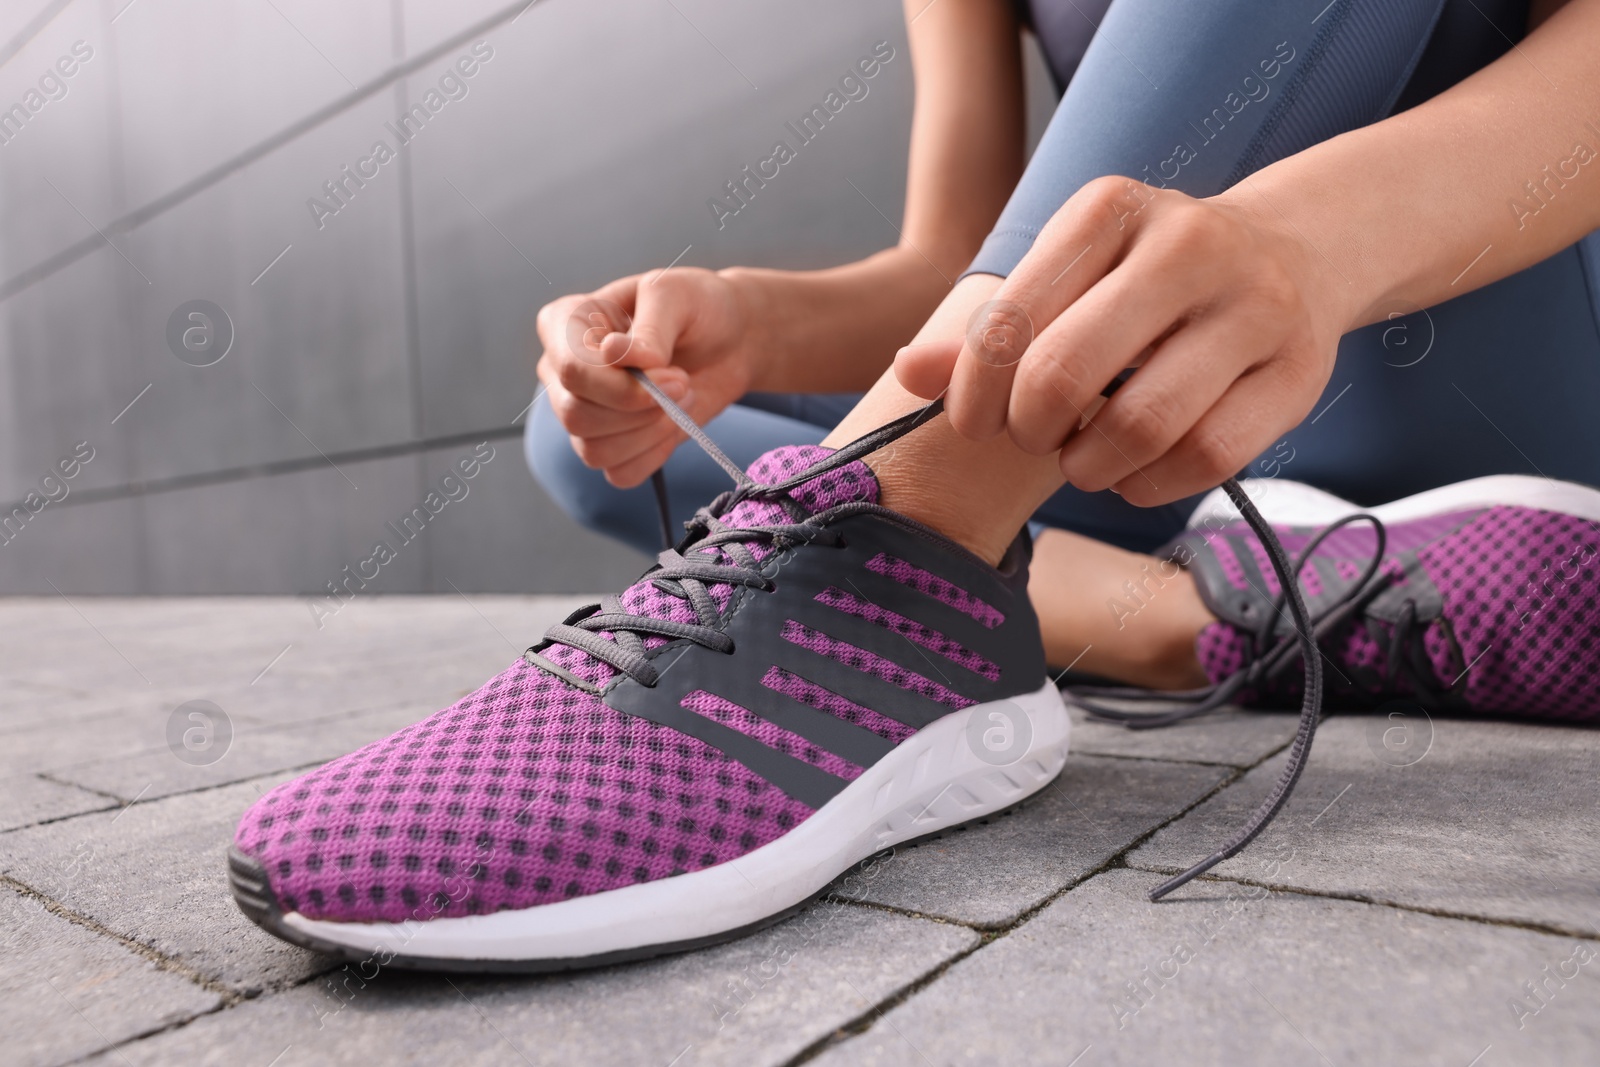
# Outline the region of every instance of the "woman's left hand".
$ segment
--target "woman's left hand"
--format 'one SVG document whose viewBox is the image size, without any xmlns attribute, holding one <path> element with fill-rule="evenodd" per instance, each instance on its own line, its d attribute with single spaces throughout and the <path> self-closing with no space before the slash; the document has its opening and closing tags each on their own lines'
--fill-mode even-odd
<svg viewBox="0 0 1600 1067">
<path fill-rule="evenodd" d="M 1332 374 L 1338 338 L 1360 316 L 1351 286 L 1246 186 L 1205 201 L 1113 176 L 1085 186 L 1058 211 L 992 299 L 977 310 L 964 340 L 918 345 L 901 350 L 894 367 L 901 386 L 926 399 L 944 394 L 950 422 L 961 435 L 980 441 L 1006 431 L 1019 448 L 1036 456 L 1059 452 L 1060 469 L 1069 483 L 1088 492 L 1112 488 L 1135 505 L 1154 506 L 1208 490 L 1234 474 L 1308 414 Z M 1130 381 L 1101 406 L 1101 391 L 1121 370 L 1139 364 Z"/>
</svg>

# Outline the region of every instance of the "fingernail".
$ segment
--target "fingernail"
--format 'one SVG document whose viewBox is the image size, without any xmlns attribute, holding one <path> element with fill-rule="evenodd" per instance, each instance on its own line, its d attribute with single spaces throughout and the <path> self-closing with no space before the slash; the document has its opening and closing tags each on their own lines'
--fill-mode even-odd
<svg viewBox="0 0 1600 1067">
<path fill-rule="evenodd" d="M 676 401 L 682 401 L 688 394 L 688 387 L 686 382 L 674 378 L 666 381 L 661 387 L 663 392 L 670 398 Z"/>
</svg>

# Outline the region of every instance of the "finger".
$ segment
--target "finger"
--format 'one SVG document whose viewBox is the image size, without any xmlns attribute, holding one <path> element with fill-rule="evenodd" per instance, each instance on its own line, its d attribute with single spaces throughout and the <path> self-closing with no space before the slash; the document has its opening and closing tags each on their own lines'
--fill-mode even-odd
<svg viewBox="0 0 1600 1067">
<path fill-rule="evenodd" d="M 624 365 L 646 368 L 667 366 L 673 362 L 674 355 L 682 337 L 693 326 L 697 313 L 696 293 L 678 285 L 675 275 L 654 274 L 638 289 Z"/>
<path fill-rule="evenodd" d="M 1243 335 L 1237 317 L 1208 317 L 1184 327 L 1166 339 L 1092 419 L 1087 428 L 1069 438 L 1060 456 L 1060 468 L 1071 485 L 1091 492 L 1107 489 L 1154 462 L 1171 449 L 1226 391 L 1240 373 L 1272 352 L 1268 342 Z M 1241 341 L 1258 343 L 1256 348 L 1241 348 Z"/>
<path fill-rule="evenodd" d="M 947 390 L 961 350 L 962 342 L 956 338 L 909 345 L 900 349 L 895 356 L 893 367 L 896 379 L 902 387 L 914 395 L 929 400 L 939 397 Z"/>
<path fill-rule="evenodd" d="M 675 450 L 687 437 L 673 425 L 671 431 L 658 442 L 647 447 L 635 457 L 606 470 L 605 475 L 609 483 L 619 488 L 631 488 L 642 483 L 665 464 Z"/>
<path fill-rule="evenodd" d="M 1137 506 L 1152 506 L 1177 500 L 1212 489 L 1241 470 L 1248 462 L 1306 417 L 1318 394 L 1294 360 L 1277 356 L 1245 372 L 1201 418 L 1165 455 L 1145 469 L 1144 476 L 1134 474 L 1113 488 Z"/>
<path fill-rule="evenodd" d="M 629 411 L 645 410 L 653 402 L 626 370 L 640 367 L 673 399 L 681 403 L 690 391 L 686 370 L 671 365 L 682 333 L 691 326 L 695 315 L 693 294 L 669 279 L 657 281 L 661 276 L 653 274 L 645 284 L 632 288 L 632 278 L 613 283 L 573 309 L 567 348 L 575 358 L 557 358 L 556 369 L 571 392 L 602 406 Z M 634 307 L 633 316 L 608 298 L 607 293 L 630 297 Z"/>
<path fill-rule="evenodd" d="M 625 332 L 631 319 L 637 275 L 615 280 L 590 293 L 566 295 L 543 306 L 536 317 L 536 326 L 544 355 L 577 355 L 591 362 L 599 362 L 598 348 L 601 341 L 614 332 Z M 585 348 L 593 348 L 595 352 L 585 352 Z"/>
<path fill-rule="evenodd" d="M 658 406 L 653 403 L 648 410 L 620 411 L 602 406 L 575 395 L 557 382 L 546 389 L 549 406 L 562 426 L 570 434 L 580 437 L 600 437 L 642 428 L 659 421 L 663 416 Z"/>
<path fill-rule="evenodd" d="M 1017 369 L 1035 335 L 1034 320 L 1023 306 L 998 297 L 986 302 L 975 309 L 968 321 L 957 359 L 949 380 L 946 407 L 952 426 L 963 436 L 976 441 L 989 440 L 1004 431 L 1007 406 Z"/>
<path fill-rule="evenodd" d="M 1025 257 L 987 304 L 978 308 L 969 322 L 961 357 L 951 379 L 947 404 L 952 425 L 967 438 L 982 440 L 995 436 L 1007 426 L 1010 399 L 1023 354 L 1036 340 L 1037 334 L 1092 287 L 1119 260 L 1136 229 L 1126 223 L 1128 190 L 1141 187 L 1127 179 L 1113 178 L 1093 181 L 1080 190 L 1051 218 Z"/>
<path fill-rule="evenodd" d="M 645 427 L 607 436 L 590 438 L 572 437 L 572 445 L 579 458 L 589 467 L 611 472 L 635 461 L 669 439 L 682 439 L 682 433 L 664 417 Z"/>
<path fill-rule="evenodd" d="M 1061 448 L 1077 417 L 1119 372 L 1138 363 L 1148 350 L 1182 323 L 1209 291 L 1204 256 L 1176 255 L 1164 241 L 1159 245 L 1139 245 L 1114 269 L 1048 326 L 1033 346 L 1013 389 L 1007 414 L 1007 426 L 1018 448 L 1035 455 L 1047 455 Z"/>
<path fill-rule="evenodd" d="M 574 395 L 602 407 L 625 412 L 655 410 L 656 402 L 633 378 L 627 370 L 620 366 L 601 367 L 590 364 L 582 359 L 555 359 L 552 369 L 556 380 Z M 646 375 L 674 401 L 681 402 L 690 394 L 688 375 L 682 368 L 668 366 L 645 371 Z"/>
</svg>

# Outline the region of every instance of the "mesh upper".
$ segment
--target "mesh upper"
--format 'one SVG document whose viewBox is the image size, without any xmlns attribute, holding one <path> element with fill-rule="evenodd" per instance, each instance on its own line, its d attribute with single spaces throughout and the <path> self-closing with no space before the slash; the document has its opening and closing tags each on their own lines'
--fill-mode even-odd
<svg viewBox="0 0 1600 1067">
<path fill-rule="evenodd" d="M 468 697 L 416 724 L 270 791 L 247 812 L 235 833 L 237 847 L 262 861 L 282 907 L 318 920 L 381 921 L 460 916 L 542 904 L 711 866 L 770 842 L 809 816 L 812 809 L 788 797 L 719 751 L 664 726 L 617 712 L 593 697 L 519 660 Z"/>
<path fill-rule="evenodd" d="M 1600 719 L 1600 687 L 1593 683 L 1592 666 L 1600 637 L 1600 523 L 1560 513 L 1516 506 L 1496 506 L 1478 512 L 1435 516 L 1390 526 L 1383 571 L 1398 577 L 1401 589 L 1411 579 L 1397 555 L 1413 551 L 1420 573 L 1443 597 L 1443 615 L 1423 633 L 1423 646 L 1440 690 L 1459 682 L 1465 706 L 1478 711 L 1576 719 Z M 1372 689 L 1386 665 L 1390 624 L 1371 618 L 1356 618 L 1321 642 L 1332 666 L 1324 672 L 1330 694 L 1386 698 L 1414 695 L 1405 681 L 1377 692 Z M 1202 666 L 1214 682 L 1235 673 L 1246 663 L 1251 637 L 1225 621 L 1206 626 L 1195 645 Z M 1336 562 L 1335 571 L 1346 581 L 1353 581 L 1371 558 L 1376 542 L 1369 526 L 1337 530 L 1316 552 Z M 1206 538 L 1207 547 L 1228 550 L 1223 535 L 1242 532 L 1260 558 L 1262 577 L 1271 596 L 1279 589 L 1263 551 L 1242 524 Z M 1298 698 L 1302 678 L 1292 669 L 1277 679 L 1269 696 Z M 1297 555 L 1315 531 L 1276 529 L 1290 556 Z M 1240 567 L 1226 564 L 1221 568 L 1237 588 L 1245 588 Z"/>
<path fill-rule="evenodd" d="M 239 849 L 261 861 L 282 907 L 316 919 L 365 922 L 453 917 L 534 906 L 691 871 L 736 858 L 778 838 L 813 812 L 715 748 L 662 725 L 612 710 L 598 698 L 519 660 L 479 689 L 431 717 L 270 791 L 245 814 L 234 837 Z M 702 694 L 685 705 L 848 779 L 861 770 L 723 700 Z M 768 686 L 899 742 L 912 730 L 786 672 L 768 673 Z M 851 501 L 877 502 L 877 482 L 859 460 L 800 485 L 788 494 L 813 512 Z M 628 612 L 697 622 L 690 605 L 642 579 L 620 597 Z M 828 455 L 828 449 L 804 445 L 768 452 L 749 469 L 756 481 L 772 485 Z M 615 675 L 613 668 L 570 646 L 554 646 L 547 656 L 597 685 Z M 721 520 L 732 527 L 792 521 L 778 504 L 745 500 Z M 728 605 L 729 585 L 709 586 L 720 608 Z M 767 545 L 746 545 L 758 559 L 773 550 Z"/>
</svg>

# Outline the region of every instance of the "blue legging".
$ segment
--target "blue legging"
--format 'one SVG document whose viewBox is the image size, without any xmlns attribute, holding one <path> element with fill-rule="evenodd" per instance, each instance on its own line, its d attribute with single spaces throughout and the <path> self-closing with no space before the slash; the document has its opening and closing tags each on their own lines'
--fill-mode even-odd
<svg viewBox="0 0 1600 1067">
<path fill-rule="evenodd" d="M 1525 0 L 1336 0 L 1334 4 L 1244 0 L 1115 0 L 1066 92 L 1018 187 L 969 271 L 1006 276 L 1048 219 L 1070 195 L 1094 177 L 1117 173 L 1198 196 L 1214 195 L 1264 165 L 1426 99 L 1498 57 L 1526 24 Z M 1310 417 L 1249 467 L 1247 475 L 1292 477 L 1368 506 L 1462 479 L 1493 473 L 1533 473 L 1600 486 L 1600 341 L 1595 300 L 1600 235 L 1593 235 L 1531 268 L 1436 307 L 1352 332 L 1341 340 L 1335 374 Z M 539 483 L 580 523 L 653 553 L 661 540 L 650 489 L 614 490 L 576 458 L 546 402 L 539 402 L 529 420 L 525 448 Z M 782 444 L 818 442 L 854 403 L 855 396 L 751 396 L 709 423 L 711 436 L 741 465 Z M 1193 501 L 1140 510 L 1111 493 L 1086 494 L 1067 486 L 1041 506 L 1034 520 L 1138 551 L 1150 551 L 1181 530 Z M 667 463 L 672 509 L 685 519 L 730 483 L 693 445 L 684 445 Z"/>
</svg>

